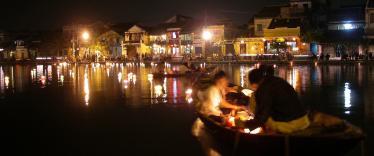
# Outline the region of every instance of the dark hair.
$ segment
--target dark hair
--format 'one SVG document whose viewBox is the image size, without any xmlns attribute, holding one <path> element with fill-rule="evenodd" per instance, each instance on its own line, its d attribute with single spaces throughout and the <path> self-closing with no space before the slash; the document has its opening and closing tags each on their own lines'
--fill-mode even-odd
<svg viewBox="0 0 374 156">
<path fill-rule="evenodd" d="M 265 65 L 261 65 L 258 69 L 255 69 L 250 72 L 248 76 L 249 78 L 250 83 L 258 83 L 264 79 L 265 78 L 270 76 L 274 76 L 274 68 L 270 66 Z"/>
<path fill-rule="evenodd" d="M 226 78 L 227 76 L 225 72 L 223 71 L 218 71 L 214 76 L 213 78 L 213 82 L 215 82 L 220 79 L 222 78 Z"/>
<path fill-rule="evenodd" d="M 259 83 L 262 79 L 263 81 L 264 76 L 261 70 L 259 69 L 252 69 L 254 70 L 250 71 L 248 77 L 249 77 L 249 81 L 251 84 L 255 83 Z"/>
</svg>

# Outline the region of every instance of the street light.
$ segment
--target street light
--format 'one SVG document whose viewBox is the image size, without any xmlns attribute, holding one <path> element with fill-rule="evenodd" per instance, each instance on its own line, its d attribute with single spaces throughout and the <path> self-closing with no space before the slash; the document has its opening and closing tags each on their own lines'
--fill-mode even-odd
<svg viewBox="0 0 374 156">
<path fill-rule="evenodd" d="M 202 36 L 203 39 L 207 41 L 211 40 L 213 36 L 211 32 L 206 30 L 204 30 Z"/>
<path fill-rule="evenodd" d="M 89 40 L 90 36 L 90 34 L 86 31 L 82 33 L 82 39 L 86 41 Z"/>
<path fill-rule="evenodd" d="M 211 41 L 213 36 L 211 32 L 207 30 L 204 30 L 202 34 L 202 37 L 205 42 L 205 50 L 208 51 L 210 50 L 208 49 L 206 43 L 207 45 L 207 42 Z M 206 55 L 205 53 L 204 55 Z"/>
</svg>

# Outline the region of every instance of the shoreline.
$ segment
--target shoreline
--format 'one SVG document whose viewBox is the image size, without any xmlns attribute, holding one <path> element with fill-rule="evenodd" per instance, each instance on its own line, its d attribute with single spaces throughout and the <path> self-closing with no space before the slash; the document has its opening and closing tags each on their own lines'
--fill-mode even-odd
<svg viewBox="0 0 374 156">
<path fill-rule="evenodd" d="M 206 63 L 207 64 L 259 64 L 257 63 L 263 64 L 267 64 L 286 65 L 290 65 L 291 63 L 294 65 L 317 65 L 330 65 L 341 65 L 354 64 L 358 64 L 369 65 L 374 64 L 374 60 L 338 60 L 322 61 L 300 60 L 285 61 L 275 60 L 239 60 L 237 61 L 190 61 L 191 63 L 196 64 Z M 25 62 L 0 62 L 0 65 L 24 65 L 43 64 L 55 64 L 60 63 L 65 61 L 27 61 Z M 108 61 L 106 62 L 95 62 L 98 63 L 102 64 L 111 63 L 142 63 L 149 64 L 157 62 L 158 61 Z M 167 61 L 167 63 L 174 64 L 182 64 L 187 62 L 179 61 Z M 90 64 L 94 62 L 81 62 L 79 63 L 70 63 L 73 64 Z"/>
</svg>

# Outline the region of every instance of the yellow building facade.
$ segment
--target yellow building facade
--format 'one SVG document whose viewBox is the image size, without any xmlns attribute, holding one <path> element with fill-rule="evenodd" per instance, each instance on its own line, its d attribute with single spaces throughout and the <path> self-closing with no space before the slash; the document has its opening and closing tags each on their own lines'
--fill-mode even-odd
<svg viewBox="0 0 374 156">
<path fill-rule="evenodd" d="M 237 38 L 234 42 L 234 44 L 235 54 L 240 56 L 250 55 L 264 54 L 264 38 L 254 37 L 252 38 Z"/>
</svg>

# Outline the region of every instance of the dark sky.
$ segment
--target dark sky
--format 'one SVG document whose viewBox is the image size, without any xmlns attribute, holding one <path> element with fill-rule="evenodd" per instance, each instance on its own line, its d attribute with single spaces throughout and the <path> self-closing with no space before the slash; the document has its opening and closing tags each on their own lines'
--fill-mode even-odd
<svg viewBox="0 0 374 156">
<path fill-rule="evenodd" d="M 0 11 L 0 28 L 7 29 L 53 29 L 60 28 L 65 24 L 81 22 L 89 22 L 99 20 L 109 22 L 132 22 L 136 21 L 148 23 L 153 23 L 162 21 L 177 13 L 198 18 L 204 17 L 204 10 L 207 10 L 209 16 L 221 18 L 229 18 L 233 20 L 237 23 L 246 23 L 254 13 L 260 10 L 263 6 L 286 2 L 288 0 L 100 0 L 102 1 L 94 0 L 1 0 Z M 354 3 L 361 0 L 339 0 L 350 3 Z"/>
</svg>

